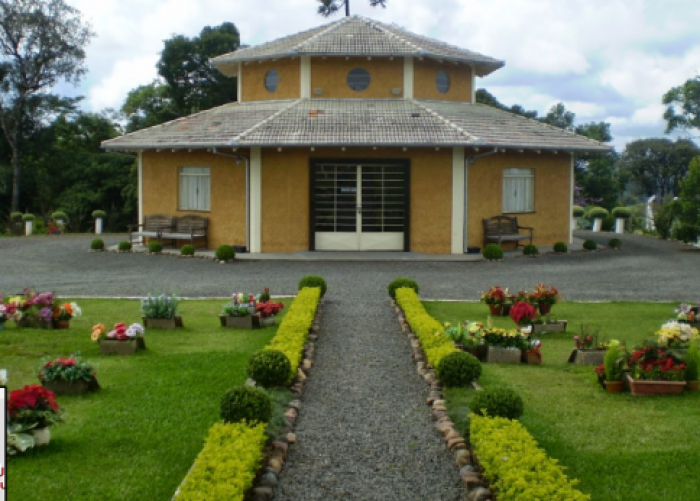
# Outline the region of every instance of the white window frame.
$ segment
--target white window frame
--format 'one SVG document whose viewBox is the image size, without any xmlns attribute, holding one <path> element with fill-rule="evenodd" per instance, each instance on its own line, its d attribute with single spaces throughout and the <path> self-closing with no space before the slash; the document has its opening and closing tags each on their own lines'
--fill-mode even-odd
<svg viewBox="0 0 700 501">
<path fill-rule="evenodd" d="M 211 172 L 209 167 L 197 166 L 180 166 L 178 174 L 179 176 L 179 185 L 178 210 L 199 211 L 210 211 L 211 205 Z M 189 192 L 189 197 L 186 193 Z"/>
<path fill-rule="evenodd" d="M 503 213 L 529 213 L 535 211 L 535 169 L 529 168 L 507 168 L 503 170 Z"/>
</svg>

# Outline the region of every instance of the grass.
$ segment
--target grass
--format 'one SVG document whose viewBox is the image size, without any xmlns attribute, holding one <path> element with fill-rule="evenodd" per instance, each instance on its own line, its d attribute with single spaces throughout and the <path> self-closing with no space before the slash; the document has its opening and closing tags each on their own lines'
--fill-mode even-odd
<svg viewBox="0 0 700 501">
<path fill-rule="evenodd" d="M 524 399 L 525 411 L 521 421 L 550 456 L 559 460 L 566 468 L 569 476 L 580 480 L 579 489 L 596 499 L 634 501 L 697 499 L 700 488 L 700 477 L 695 473 L 700 462 L 700 393 L 686 393 L 681 396 L 633 397 L 628 393 L 613 395 L 606 393 L 597 383 L 591 366 L 575 366 L 566 362 L 574 344 L 572 337 L 585 324 L 601 326 L 601 335 L 627 342 L 628 346 L 641 343 L 673 315 L 674 303 L 561 303 L 552 308 L 555 315 L 569 321 L 567 334 L 542 334 L 543 366 L 492 364 L 483 364 L 483 374 L 479 381 L 484 388 L 501 383 L 516 389 Z M 425 302 L 427 311 L 440 321 L 484 320 L 489 310 L 482 304 Z M 475 390 L 452 389 L 445 391 L 450 414 L 463 431 L 468 424 L 466 413 Z M 495 318 L 494 325 L 509 328 L 514 325 L 508 317 Z"/>
<path fill-rule="evenodd" d="M 8 370 L 10 390 L 38 382 L 36 375 L 43 360 L 79 352 L 84 360 L 94 363 L 102 390 L 93 394 L 56 397 L 64 412 L 64 423 L 51 427 L 52 439 L 48 447 L 37 448 L 9 460 L 12 496 L 16 499 L 31 500 L 59 499 L 102 500 L 170 499 L 200 450 L 208 430 L 218 419 L 219 400 L 227 388 L 244 383 L 247 378 L 245 368 L 249 356 L 266 345 L 276 332 L 274 327 L 251 331 L 220 328 L 218 315 L 225 300 L 183 301 L 179 310 L 186 328 L 174 330 L 147 330 L 146 335 L 147 350 L 127 357 L 101 355 L 97 344 L 90 341 L 91 326 L 100 322 L 108 327 L 121 320 L 129 323 L 141 321 L 138 301 L 83 299 L 78 301 L 84 316 L 73 319 L 69 330 L 51 331 L 28 329 L 18 330 L 9 322 L 0 337 L 1 367 Z M 273 396 L 277 407 L 281 406 L 285 396 L 278 392 Z"/>
</svg>

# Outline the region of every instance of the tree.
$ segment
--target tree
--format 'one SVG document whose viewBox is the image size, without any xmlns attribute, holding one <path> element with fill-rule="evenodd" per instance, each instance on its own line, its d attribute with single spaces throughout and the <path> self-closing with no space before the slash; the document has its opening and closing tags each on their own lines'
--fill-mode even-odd
<svg viewBox="0 0 700 501">
<path fill-rule="evenodd" d="M 137 87 L 129 92 L 121 110 L 127 117 L 126 131 L 131 132 L 148 127 L 160 124 L 183 116 L 175 104 L 171 87 L 156 80 L 150 84 Z"/>
<path fill-rule="evenodd" d="M 678 230 L 677 238 L 686 242 L 696 241 L 700 233 L 700 156 L 691 159 L 688 169 L 688 174 L 685 179 L 681 182 L 680 203 L 680 218 L 681 224 Z"/>
<path fill-rule="evenodd" d="M 573 130 L 573 126 L 575 118 L 575 114 L 567 110 L 562 102 L 552 106 L 552 107 L 545 117 L 541 118 L 540 121 L 547 124 L 560 128 L 568 130 Z"/>
<path fill-rule="evenodd" d="M 528 118 L 535 119 L 537 118 L 538 112 L 534 110 L 526 110 L 520 105 L 516 104 L 511 106 L 510 108 L 503 104 L 493 95 L 484 89 L 478 89 L 476 92 L 476 102 L 490 106 Z"/>
<path fill-rule="evenodd" d="M 692 79 L 687 80 L 683 85 L 671 89 L 663 96 L 662 103 L 668 107 L 664 113 L 664 118 L 667 123 L 666 134 L 678 129 L 686 129 L 684 130 L 696 129 L 700 130 L 700 75 Z"/>
<path fill-rule="evenodd" d="M 93 35 L 88 26 L 82 23 L 80 12 L 69 6 L 62 0 L 0 0 L 0 124 L 12 151 L 13 172 L 11 210 L 16 212 L 19 208 L 21 161 L 21 144 L 25 125 L 34 118 L 29 114 L 27 103 L 30 98 L 51 87 L 62 79 L 76 84 L 86 72 L 83 62 L 85 58 L 84 48 Z"/>
<path fill-rule="evenodd" d="M 345 15 L 350 17 L 350 0 L 317 0 L 321 4 L 318 8 L 318 13 L 324 17 L 328 17 L 336 13 L 344 6 L 345 8 Z M 379 6 L 386 8 L 386 4 L 387 0 L 369 0 L 370 6 L 374 7 Z"/>
</svg>

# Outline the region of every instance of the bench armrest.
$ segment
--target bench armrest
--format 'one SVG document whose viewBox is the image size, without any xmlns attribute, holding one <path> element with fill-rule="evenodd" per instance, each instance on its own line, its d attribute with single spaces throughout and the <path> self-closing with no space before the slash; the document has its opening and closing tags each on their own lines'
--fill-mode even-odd
<svg viewBox="0 0 700 501">
<path fill-rule="evenodd" d="M 535 229 L 534 227 L 518 226 L 517 227 L 518 230 L 523 229 L 529 230 L 533 231 Z"/>
<path fill-rule="evenodd" d="M 130 232 L 134 231 L 134 229 L 136 229 L 140 228 L 144 226 L 144 224 L 131 224 L 127 225 L 127 230 Z"/>
</svg>

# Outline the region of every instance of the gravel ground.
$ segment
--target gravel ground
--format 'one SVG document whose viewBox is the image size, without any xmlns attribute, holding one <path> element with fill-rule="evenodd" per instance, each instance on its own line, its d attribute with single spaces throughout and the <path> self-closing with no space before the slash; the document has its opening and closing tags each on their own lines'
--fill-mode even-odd
<svg viewBox="0 0 700 501">
<path fill-rule="evenodd" d="M 425 400 L 428 395 L 428 387 L 415 371 L 409 342 L 401 332 L 387 296 L 377 301 L 370 299 L 362 289 L 355 289 L 333 294 L 329 291 L 321 326 L 322 334 L 317 344 L 315 365 L 305 388 L 297 429 L 297 444 L 291 449 L 276 498 L 281 501 L 346 500 L 362 500 L 449 501 L 463 499 L 467 492 L 461 487 L 458 471 L 433 425 Z"/>
<path fill-rule="evenodd" d="M 361 291 L 374 299 L 385 298 L 385 286 L 396 277 L 407 276 L 418 280 L 423 298 L 477 300 L 480 292 L 495 284 L 516 289 L 530 288 L 540 281 L 557 286 L 568 300 L 693 300 L 699 295 L 698 284 L 700 277 L 700 249 L 672 242 L 632 235 L 620 235 L 624 247 L 620 251 L 606 250 L 592 253 L 576 252 L 566 255 L 549 254 L 536 258 L 517 257 L 498 262 L 353 262 L 331 261 L 304 262 L 270 261 L 235 262 L 225 266 L 206 260 L 141 254 L 87 253 L 92 236 L 0 238 L 0 293 L 16 293 L 26 286 L 39 290 L 52 290 L 64 296 L 142 296 L 149 292 L 174 292 L 190 297 L 228 296 L 235 291 L 253 291 L 268 286 L 274 294 L 295 294 L 299 278 L 307 274 L 320 274 L 326 278 L 334 300 L 354 290 Z M 604 244 L 614 235 L 577 232 L 580 238 L 592 238 Z M 117 235 L 104 237 L 106 245 L 114 245 L 125 237 Z"/>
</svg>

